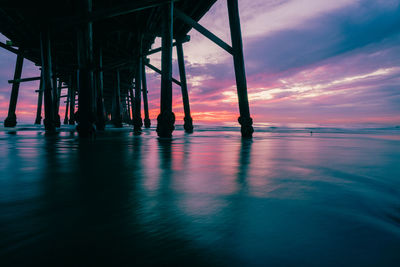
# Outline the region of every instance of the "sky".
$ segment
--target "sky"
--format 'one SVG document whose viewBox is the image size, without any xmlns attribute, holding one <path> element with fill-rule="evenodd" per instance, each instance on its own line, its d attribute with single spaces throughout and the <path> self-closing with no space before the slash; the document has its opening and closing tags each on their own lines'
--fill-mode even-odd
<svg viewBox="0 0 400 267">
<path fill-rule="evenodd" d="M 251 115 L 256 125 L 305 123 L 310 124 L 335 124 L 346 125 L 365 124 L 400 125 L 400 0 L 239 0 L 245 62 Z M 191 109 L 194 122 L 221 124 L 222 122 L 235 123 L 239 114 L 232 57 L 228 53 L 194 30 L 189 33 L 192 40 L 184 45 L 185 60 Z M 219 0 L 199 22 L 230 45 L 230 37 L 226 0 Z M 7 82 L 13 75 L 16 56 L 0 48 L 0 122 L 6 117 L 11 87 Z M 17 109 L 17 117 L 19 121 L 34 122 L 37 99 L 38 82 L 29 82 L 21 85 Z M 159 75 L 147 69 L 150 116 L 154 120 L 159 112 L 160 79 Z M 177 124 L 182 124 L 183 111 L 180 91 L 180 87 L 174 86 L 174 109 L 177 119 Z M 22 77 L 39 76 L 38 68 L 30 62 L 25 61 Z M 160 66 L 160 55 L 150 56 L 151 63 Z M 179 80 L 175 50 L 173 76 Z M 0 35 L 0 41 L 5 42 L 6 38 Z M 154 47 L 158 46 L 160 41 L 156 40 Z M 61 118 L 65 113 L 61 107 Z"/>
</svg>

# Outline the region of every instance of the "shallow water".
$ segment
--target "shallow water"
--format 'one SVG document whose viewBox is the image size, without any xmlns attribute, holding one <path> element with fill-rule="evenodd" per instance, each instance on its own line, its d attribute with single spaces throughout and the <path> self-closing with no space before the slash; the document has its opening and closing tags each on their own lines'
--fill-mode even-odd
<svg viewBox="0 0 400 267">
<path fill-rule="evenodd" d="M 109 129 L 93 141 L 81 140 L 66 127 L 57 136 L 45 137 L 42 131 L 33 128 L 8 131 L 0 130 L 0 266 L 42 265 L 97 266 L 101 265 L 126 266 L 150 264 L 247 266 L 256 265 L 293 265 L 399 266 L 400 257 L 400 140 L 398 131 L 359 132 L 333 131 L 314 129 L 312 137 L 308 131 L 273 130 L 256 132 L 253 140 L 242 140 L 236 128 L 200 128 L 192 135 L 184 134 L 181 129 L 175 130 L 173 140 L 157 139 L 153 129 L 144 131 L 141 136 L 136 136 L 128 129 Z"/>
</svg>

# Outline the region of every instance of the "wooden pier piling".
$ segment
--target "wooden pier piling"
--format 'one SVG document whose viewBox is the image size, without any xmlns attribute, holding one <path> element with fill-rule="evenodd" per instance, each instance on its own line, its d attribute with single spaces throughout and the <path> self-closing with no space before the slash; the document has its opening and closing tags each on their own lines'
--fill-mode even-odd
<svg viewBox="0 0 400 267">
<path fill-rule="evenodd" d="M 135 75 L 135 100 L 134 111 L 133 122 L 134 130 L 135 134 L 139 134 L 141 132 L 141 128 L 143 124 L 141 116 L 141 88 L 142 68 L 142 58 L 143 57 L 139 56 L 137 62 L 136 70 Z"/>
<path fill-rule="evenodd" d="M 184 127 L 185 131 L 189 133 L 193 132 L 193 121 L 190 113 L 190 109 L 188 91 L 186 78 L 186 74 L 184 62 L 184 58 L 182 41 L 178 40 L 176 45 L 178 61 L 180 76 L 180 78 L 182 97 L 185 117 L 184 115 Z"/>
<path fill-rule="evenodd" d="M 249 105 L 247 91 L 247 86 L 245 70 L 243 51 L 240 22 L 238 4 L 238 0 L 227 0 L 228 8 L 229 22 L 231 35 L 233 54 L 235 73 L 239 106 L 240 116 L 238 120 L 241 126 L 242 137 L 251 138 L 254 131 L 252 125 L 253 121 L 250 115 Z"/>
<path fill-rule="evenodd" d="M 122 127 L 122 120 L 121 109 L 121 105 L 120 90 L 121 92 L 120 83 L 120 73 L 117 69 L 116 76 L 116 85 L 114 95 L 114 104 L 113 108 L 114 112 L 113 111 L 113 116 L 112 120 L 115 127 L 120 128 Z"/>
<path fill-rule="evenodd" d="M 131 108 L 132 120 L 131 122 L 133 126 L 134 115 L 135 109 L 135 99 L 132 86 L 130 86 L 129 89 L 129 93 L 130 97 L 129 98 L 131 105 L 130 104 Z"/>
<path fill-rule="evenodd" d="M 163 137 L 171 137 L 174 129 L 175 117 L 174 113 L 172 111 L 172 54 L 173 32 L 173 2 L 171 2 L 162 6 L 162 49 L 161 62 L 162 60 L 161 89 L 160 112 L 157 118 L 157 130 L 158 136 Z"/>
<path fill-rule="evenodd" d="M 79 60 L 78 63 L 80 72 L 79 76 L 78 107 L 78 115 L 79 113 L 77 131 L 81 137 L 90 137 L 94 135 L 95 129 L 94 125 L 95 121 L 94 106 L 93 98 L 94 94 L 93 71 L 92 69 L 93 65 L 93 39 L 92 22 L 88 21 L 88 22 L 83 23 L 79 30 L 77 35 Z M 83 16 L 88 17 L 92 9 L 92 0 L 85 0 L 82 4 Z"/>
<path fill-rule="evenodd" d="M 97 95 L 96 102 L 97 100 L 96 111 L 97 111 L 96 126 L 98 130 L 104 130 L 106 121 L 105 116 L 104 106 L 103 87 L 103 51 L 101 47 L 100 46 L 98 53 L 98 69 L 96 77 L 97 83 L 96 82 L 97 91 Z"/>
<path fill-rule="evenodd" d="M 61 119 L 59 113 L 60 100 L 61 98 L 62 83 L 60 79 L 58 79 L 58 85 L 54 87 L 56 88 L 54 95 L 54 102 L 55 106 L 54 108 L 55 112 L 54 116 L 55 118 L 56 128 L 60 128 L 61 126 Z M 57 78 L 54 79 L 55 83 L 53 84 L 57 84 Z"/>
<path fill-rule="evenodd" d="M 51 134 L 55 132 L 56 124 L 55 126 L 54 113 L 53 97 L 52 74 L 51 47 L 50 38 L 50 33 L 48 27 L 41 32 L 41 58 L 43 75 L 44 91 L 44 100 L 45 116 L 44 121 L 45 130 L 47 134 Z"/>
<path fill-rule="evenodd" d="M 35 123 L 36 125 L 40 125 L 41 124 L 42 116 L 41 117 L 42 109 L 43 93 L 44 89 L 43 76 L 43 72 L 41 69 L 41 76 L 39 88 L 38 92 L 38 96 L 37 107 Z"/>
<path fill-rule="evenodd" d="M 19 50 L 17 56 L 17 57 L 14 74 L 14 78 L 13 80 L 10 100 L 8 112 L 8 115 L 4 122 L 4 126 L 7 127 L 15 127 L 17 123 L 17 119 L 15 114 L 18 97 L 20 82 L 18 81 L 21 77 L 22 70 L 23 66 L 24 57 L 23 56 L 23 50 Z"/>
<path fill-rule="evenodd" d="M 78 83 L 79 71 L 77 70 L 75 70 L 72 75 L 71 89 L 70 104 L 70 110 L 69 125 L 74 125 L 75 123 L 75 104 L 76 92 L 78 87 Z"/>
<path fill-rule="evenodd" d="M 67 89 L 67 96 L 66 105 L 65 114 L 64 121 L 64 125 L 67 125 L 68 123 L 68 115 L 69 111 L 70 97 L 71 86 L 70 85 Z M 71 84 L 70 82 L 69 84 Z M 71 79 L 70 80 L 71 82 Z"/>
<path fill-rule="evenodd" d="M 149 117 L 148 98 L 147 83 L 146 76 L 145 65 L 144 61 L 146 61 L 142 59 L 141 69 L 142 77 L 142 89 L 143 99 L 144 113 L 145 117 L 144 120 L 144 124 L 145 128 L 150 128 L 151 124 L 150 117 Z"/>
</svg>

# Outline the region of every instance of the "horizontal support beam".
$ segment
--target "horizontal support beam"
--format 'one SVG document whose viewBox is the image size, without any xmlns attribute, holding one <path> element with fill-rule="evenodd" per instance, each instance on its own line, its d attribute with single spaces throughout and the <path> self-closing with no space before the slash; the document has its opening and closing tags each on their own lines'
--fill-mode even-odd
<svg viewBox="0 0 400 267">
<path fill-rule="evenodd" d="M 32 81 L 39 80 L 42 78 L 39 76 L 37 77 L 25 78 L 14 80 L 8 80 L 8 83 L 16 83 L 27 82 Z"/>
<path fill-rule="evenodd" d="M 8 51 L 18 55 L 21 52 L 14 48 L 9 46 L 10 45 L 5 44 L 1 42 L 0 41 L 0 46 Z M 34 62 L 38 59 L 34 57 L 33 57 L 25 52 L 27 52 L 27 50 L 25 50 L 24 53 L 24 58 L 29 60 L 33 62 Z M 28 50 L 31 51 L 36 50 L 31 48 Z"/>
<path fill-rule="evenodd" d="M 160 52 L 162 49 L 162 47 L 159 47 L 148 51 L 147 54 L 147 56 L 150 55 Z M 176 46 L 176 42 L 175 43 L 174 41 L 173 46 Z"/>
<path fill-rule="evenodd" d="M 109 71 L 111 70 L 124 68 L 126 65 L 130 65 L 133 64 L 133 61 L 129 61 L 123 60 L 123 61 L 108 65 L 108 64 L 104 66 L 103 67 L 103 68 L 99 70 L 102 71 Z"/>
<path fill-rule="evenodd" d="M 149 63 L 145 63 L 145 65 L 154 71 L 159 74 L 162 74 L 162 71 L 157 68 Z M 174 78 L 172 78 L 172 81 L 178 85 L 181 86 L 181 82 L 179 81 Z"/>
<path fill-rule="evenodd" d="M 208 38 L 223 49 L 227 51 L 228 53 L 233 54 L 233 48 L 211 32 L 194 20 L 188 16 L 178 9 L 174 7 L 174 15 L 195 29 Z"/>
<path fill-rule="evenodd" d="M 147 56 L 150 55 L 160 52 L 162 49 L 162 47 L 161 47 L 154 49 L 150 50 L 147 52 Z M 182 42 L 182 44 L 190 41 L 190 37 L 188 34 L 186 37 L 179 41 L 181 44 Z M 177 44 L 177 42 L 173 42 L 173 46 L 176 46 Z"/>
<path fill-rule="evenodd" d="M 35 92 L 38 92 L 36 93 L 41 92 L 45 92 L 42 90 L 35 90 Z M 65 87 L 60 87 L 63 88 L 67 88 Z"/>
<path fill-rule="evenodd" d="M 1 42 L 0 43 L 0 47 L 1 47 L 15 54 L 18 54 L 19 53 L 18 50 L 12 47 L 11 47 L 8 45 Z"/>
</svg>

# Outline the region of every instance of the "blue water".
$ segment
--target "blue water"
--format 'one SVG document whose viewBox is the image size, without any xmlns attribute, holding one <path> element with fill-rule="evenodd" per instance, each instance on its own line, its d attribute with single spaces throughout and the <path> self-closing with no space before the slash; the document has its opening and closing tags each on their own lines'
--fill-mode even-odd
<svg viewBox="0 0 400 267">
<path fill-rule="evenodd" d="M 0 128 L 0 266 L 130 266 L 137 265 L 258 266 L 339 266 L 398 266 L 400 259 L 400 129 L 395 127 L 354 128 L 300 127 L 258 127 L 252 140 L 242 140 L 237 127 L 199 126 L 191 136 L 178 127 L 172 140 L 157 139 L 154 129 L 144 130 L 142 136 L 134 136 L 130 128 L 108 129 L 94 140 L 80 140 L 70 127 L 64 127 L 56 136 L 46 137 L 40 127 L 23 125 L 11 130 Z"/>
</svg>

